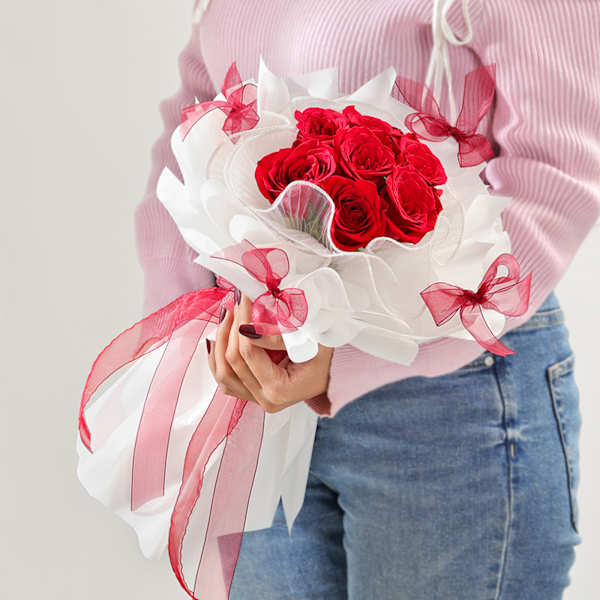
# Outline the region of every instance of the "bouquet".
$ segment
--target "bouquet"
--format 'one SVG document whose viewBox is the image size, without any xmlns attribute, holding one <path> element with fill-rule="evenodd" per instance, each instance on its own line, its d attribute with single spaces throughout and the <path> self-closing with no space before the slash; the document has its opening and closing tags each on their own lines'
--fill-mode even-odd
<svg viewBox="0 0 600 600">
<path fill-rule="evenodd" d="M 165 168 L 156 190 L 187 244 L 197 253 L 195 261 L 217 274 L 216 287 L 189 291 L 121 333 L 99 354 L 87 379 L 81 400 L 78 474 L 85 488 L 135 528 L 144 555 L 159 556 L 167 547 L 174 574 L 191 598 L 227 599 L 244 531 L 269 527 L 280 498 L 290 531 L 303 501 L 318 415 L 303 402 L 269 415 L 259 405 L 224 395 L 214 382 L 207 365 L 204 338 L 213 334 L 222 305 L 231 307 L 236 289 L 252 299 L 252 321 L 258 333 L 282 335 L 290 361 L 301 362 L 313 358 L 320 344 L 332 347 L 348 344 L 387 360 L 409 365 L 423 343 L 445 335 L 475 340 L 491 352 L 502 355 L 513 352 L 497 339 L 508 316 L 522 315 L 528 307 L 531 273 L 522 279 L 500 216 L 510 198 L 491 194 L 479 175 L 479 165 L 493 155 L 488 140 L 475 130 L 493 101 L 494 65 L 480 67 L 466 76 L 462 109 L 455 125 L 447 123 L 430 91 L 422 84 L 398 76 L 390 67 L 347 96 L 339 94 L 335 68 L 280 79 L 260 61 L 257 81 L 242 81 L 234 63 L 228 71 L 220 94 L 211 102 L 198 102 L 184 109 L 171 141 L 183 180 Z"/>
</svg>

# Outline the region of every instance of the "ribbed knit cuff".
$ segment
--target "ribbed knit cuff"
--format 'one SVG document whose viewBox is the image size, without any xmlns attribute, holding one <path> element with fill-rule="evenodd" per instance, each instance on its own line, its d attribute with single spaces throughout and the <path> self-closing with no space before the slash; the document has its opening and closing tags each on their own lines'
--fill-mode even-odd
<svg viewBox="0 0 600 600">
<path fill-rule="evenodd" d="M 368 369 L 369 359 L 373 358 L 351 345 L 347 344 L 335 348 L 333 354 L 330 367 L 330 374 L 327 391 L 326 393 L 330 403 L 330 416 L 333 417 L 341 407 L 349 401 L 348 396 L 348 391 L 347 378 L 354 373 L 352 378 L 353 382 L 354 397 L 358 397 L 363 393 L 360 385 L 361 379 L 355 375 L 359 364 Z"/>
<path fill-rule="evenodd" d="M 157 310 L 183 294 L 196 289 L 215 286 L 215 280 L 214 273 L 186 258 L 159 257 L 161 258 L 147 259 L 143 265 L 144 273 L 144 296 L 143 313 L 147 315 Z"/>
</svg>

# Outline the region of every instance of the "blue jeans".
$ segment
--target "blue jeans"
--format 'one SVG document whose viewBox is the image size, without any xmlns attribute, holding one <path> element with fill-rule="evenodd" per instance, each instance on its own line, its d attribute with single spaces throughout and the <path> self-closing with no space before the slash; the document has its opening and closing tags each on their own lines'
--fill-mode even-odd
<svg viewBox="0 0 600 600">
<path fill-rule="evenodd" d="M 554 293 L 550 294 L 535 316 L 501 338 L 516 354 L 501 358 L 484 351 L 476 360 L 449 374 L 433 378 L 415 377 L 388 384 L 364 395 L 342 408 L 333 419 L 319 419 L 304 503 L 289 537 L 280 503 L 271 528 L 245 533 L 231 591 L 231 600 L 552 600 L 561 598 L 574 560 L 574 545 L 579 544 L 577 492 L 579 477 L 578 439 L 581 422 L 573 356 L 562 311 Z"/>
</svg>

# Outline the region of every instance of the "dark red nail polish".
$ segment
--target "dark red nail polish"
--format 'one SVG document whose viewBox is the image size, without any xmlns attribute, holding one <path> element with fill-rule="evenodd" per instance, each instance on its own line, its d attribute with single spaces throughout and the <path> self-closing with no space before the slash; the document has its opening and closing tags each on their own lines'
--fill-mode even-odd
<svg viewBox="0 0 600 600">
<path fill-rule="evenodd" d="M 222 305 L 218 323 L 219 322 L 220 324 L 225 318 L 227 310 L 225 306 L 223 306 Z"/>
<path fill-rule="evenodd" d="M 207 337 L 206 340 L 207 352 L 210 353 L 211 351 L 211 342 Z"/>
<path fill-rule="evenodd" d="M 239 305 L 241 301 L 241 295 L 242 295 L 240 290 L 236 288 L 234 292 L 234 299 L 236 304 Z"/>
<path fill-rule="evenodd" d="M 249 338 L 253 339 L 257 339 L 262 337 L 262 335 L 256 332 L 255 327 L 251 324 L 243 324 L 239 326 L 239 333 Z"/>
</svg>

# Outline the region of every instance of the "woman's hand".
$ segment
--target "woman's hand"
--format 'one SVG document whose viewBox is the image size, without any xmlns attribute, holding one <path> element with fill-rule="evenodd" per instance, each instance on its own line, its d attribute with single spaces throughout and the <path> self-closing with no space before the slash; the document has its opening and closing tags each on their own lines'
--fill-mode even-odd
<svg viewBox="0 0 600 600">
<path fill-rule="evenodd" d="M 233 312 L 227 310 L 218 328 L 215 342 L 207 341 L 209 348 L 208 360 L 211 371 L 220 387 L 225 394 L 256 402 L 262 406 L 266 412 L 273 413 L 299 402 L 309 400 L 326 392 L 329 378 L 329 369 L 334 348 L 319 345 L 319 351 L 313 359 L 302 363 L 293 363 L 287 357 L 279 364 L 274 363 L 265 349 L 285 349 L 281 336 L 261 336 L 255 333 L 251 323 L 251 300 L 242 294 L 240 302 L 235 304 Z M 241 328 L 247 335 L 240 334 L 240 326 L 247 326 Z"/>
</svg>

